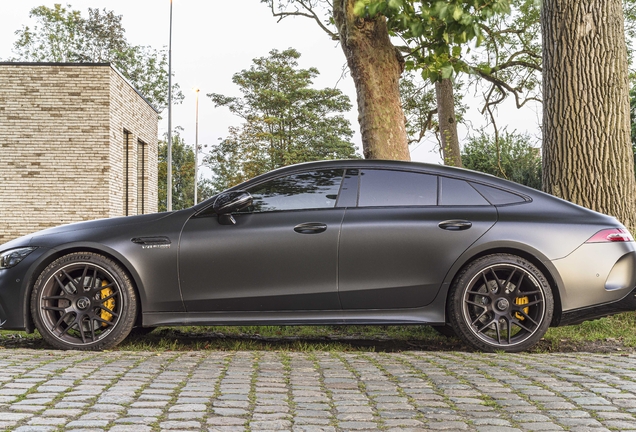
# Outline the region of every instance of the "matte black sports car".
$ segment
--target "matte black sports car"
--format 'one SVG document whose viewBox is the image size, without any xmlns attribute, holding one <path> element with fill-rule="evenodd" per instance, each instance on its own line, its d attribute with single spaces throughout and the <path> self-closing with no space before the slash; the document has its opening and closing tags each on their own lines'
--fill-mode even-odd
<svg viewBox="0 0 636 432">
<path fill-rule="evenodd" d="M 629 232 L 617 220 L 526 187 L 488 175 L 441 166 L 403 162 L 354 160 L 311 163 L 286 167 L 255 178 L 188 209 L 180 211 L 77 223 L 41 231 L 0 245 L 0 317 L 6 329 L 38 329 L 46 341 L 57 348 L 93 350 L 114 347 L 135 327 L 170 325 L 315 324 L 430 324 L 447 334 L 451 330 L 475 348 L 486 351 L 519 351 L 529 348 L 539 340 L 549 327 L 574 323 L 636 308 L 636 246 Z"/>
</svg>

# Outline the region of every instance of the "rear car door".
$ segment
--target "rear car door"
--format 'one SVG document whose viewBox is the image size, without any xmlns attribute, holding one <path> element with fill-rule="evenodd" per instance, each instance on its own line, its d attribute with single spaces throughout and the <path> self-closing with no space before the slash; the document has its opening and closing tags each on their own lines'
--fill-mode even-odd
<svg viewBox="0 0 636 432">
<path fill-rule="evenodd" d="M 449 269 L 459 256 L 494 224 L 497 218 L 496 209 L 466 181 L 427 173 L 384 169 L 359 169 L 346 172 L 349 177 L 358 175 L 358 207 L 347 208 L 342 227 L 339 252 L 339 295 L 343 309 L 379 309 L 412 308 L 425 306 L 434 299 Z"/>
</svg>

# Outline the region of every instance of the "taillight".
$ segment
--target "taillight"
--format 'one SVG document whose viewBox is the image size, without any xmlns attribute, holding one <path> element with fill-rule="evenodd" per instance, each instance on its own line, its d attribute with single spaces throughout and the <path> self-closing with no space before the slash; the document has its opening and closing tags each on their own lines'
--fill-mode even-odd
<svg viewBox="0 0 636 432">
<path fill-rule="evenodd" d="M 627 229 L 623 228 L 614 228 L 610 229 L 601 230 L 589 239 L 586 243 L 616 242 L 627 242 L 634 241 L 633 237 Z"/>
</svg>

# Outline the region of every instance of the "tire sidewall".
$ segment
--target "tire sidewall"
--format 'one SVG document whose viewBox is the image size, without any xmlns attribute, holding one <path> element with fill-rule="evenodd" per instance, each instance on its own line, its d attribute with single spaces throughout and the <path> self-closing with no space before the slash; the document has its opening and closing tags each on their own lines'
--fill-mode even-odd
<svg viewBox="0 0 636 432">
<path fill-rule="evenodd" d="M 468 344 L 479 350 L 490 352 L 502 351 L 507 352 L 518 352 L 527 350 L 536 344 L 543 336 L 550 326 L 554 309 L 554 297 L 549 283 L 541 271 L 533 264 L 524 258 L 509 254 L 494 254 L 477 259 L 466 266 L 455 279 L 451 287 L 447 311 L 451 324 L 458 336 Z M 505 345 L 491 344 L 478 337 L 469 326 L 464 317 L 464 294 L 470 286 L 471 281 L 485 269 L 495 264 L 512 265 L 521 268 L 531 274 L 536 280 L 544 298 L 544 304 L 542 320 L 540 324 L 529 338 L 519 343 L 512 345 Z"/>
<path fill-rule="evenodd" d="M 90 252 L 77 252 L 60 257 L 47 266 L 37 279 L 31 294 L 30 305 L 31 313 L 36 327 L 46 342 L 55 347 L 64 350 L 100 350 L 112 348 L 124 340 L 131 330 L 135 322 L 137 305 L 136 293 L 128 276 L 121 266 L 105 256 Z M 40 302 L 45 288 L 50 280 L 57 272 L 66 267 L 75 264 L 88 264 L 100 267 L 118 283 L 121 293 L 121 307 L 119 320 L 103 339 L 84 344 L 73 344 L 62 341 L 52 334 L 41 314 Z"/>
</svg>

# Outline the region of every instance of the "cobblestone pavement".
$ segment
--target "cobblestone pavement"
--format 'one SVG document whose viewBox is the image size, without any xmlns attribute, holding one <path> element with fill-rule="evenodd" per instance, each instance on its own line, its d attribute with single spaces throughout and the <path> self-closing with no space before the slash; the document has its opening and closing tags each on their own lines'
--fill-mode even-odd
<svg viewBox="0 0 636 432">
<path fill-rule="evenodd" d="M 279 430 L 302 431 L 388 430 L 552 431 L 636 430 L 636 355 L 568 354 L 490 354 L 434 352 L 379 353 L 225 352 L 118 352 L 91 353 L 17 349 L 0 349 L 0 430 L 31 431 L 163 431 L 248 431 Z"/>
</svg>

